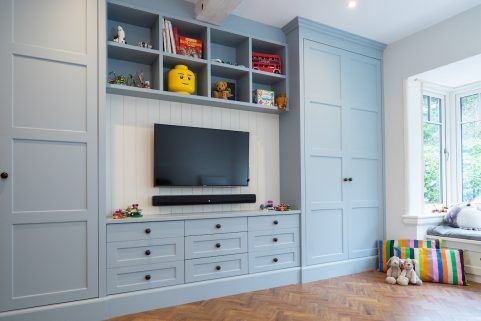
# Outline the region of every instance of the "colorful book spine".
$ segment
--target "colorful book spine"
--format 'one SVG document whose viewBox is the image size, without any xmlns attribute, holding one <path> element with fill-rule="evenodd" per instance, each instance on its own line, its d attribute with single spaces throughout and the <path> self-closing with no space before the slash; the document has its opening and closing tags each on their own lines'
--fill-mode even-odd
<svg viewBox="0 0 481 321">
<path fill-rule="evenodd" d="M 172 51 L 172 53 L 177 54 L 177 52 L 175 44 L 175 40 L 174 36 L 173 29 L 171 21 L 168 21 L 169 31 L 170 40 Z"/>
</svg>

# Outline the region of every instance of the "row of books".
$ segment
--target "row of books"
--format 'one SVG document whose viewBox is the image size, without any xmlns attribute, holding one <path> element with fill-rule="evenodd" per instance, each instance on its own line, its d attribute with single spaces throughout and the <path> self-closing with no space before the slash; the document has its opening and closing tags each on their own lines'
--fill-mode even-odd
<svg viewBox="0 0 481 321">
<path fill-rule="evenodd" d="M 202 58 L 202 40 L 198 39 L 191 38 L 180 35 L 177 27 L 173 25 L 170 20 L 164 19 L 162 31 L 163 35 L 163 48 L 165 52 L 170 53 L 183 55 L 190 56 L 196 58 Z"/>
</svg>

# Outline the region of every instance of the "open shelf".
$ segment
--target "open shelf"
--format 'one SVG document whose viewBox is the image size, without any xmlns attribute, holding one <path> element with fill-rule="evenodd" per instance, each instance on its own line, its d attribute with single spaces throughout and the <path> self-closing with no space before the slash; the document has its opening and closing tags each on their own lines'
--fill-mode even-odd
<svg viewBox="0 0 481 321">
<path fill-rule="evenodd" d="M 228 83 L 230 88 L 233 88 L 233 95 L 230 100 L 246 102 L 250 102 L 250 79 L 249 70 L 246 68 L 228 65 L 220 63 L 212 63 L 211 66 L 211 96 L 215 99 L 221 99 L 219 98 L 215 98 L 214 95 L 215 85 L 217 81 L 224 81 Z"/>
<path fill-rule="evenodd" d="M 159 58 L 159 51 L 151 49 L 143 48 L 126 44 L 120 44 L 109 40 L 108 45 L 108 57 L 114 59 L 123 60 L 145 64 L 152 64 L 155 60 Z"/>
<path fill-rule="evenodd" d="M 250 68 L 249 50 L 250 46 L 248 37 L 223 30 L 211 29 L 210 38 L 210 60 L 219 59 L 229 65 L 241 65 L 247 68 Z"/>
<path fill-rule="evenodd" d="M 208 29 L 206 26 L 191 22 L 174 18 L 169 17 L 165 17 L 162 19 L 168 19 L 172 24 L 172 28 L 177 27 L 179 36 L 182 36 L 190 38 L 202 40 L 202 55 L 201 59 L 208 59 L 208 51 L 207 47 L 208 41 Z M 185 55 L 180 52 L 177 52 L 178 55 Z"/>
</svg>

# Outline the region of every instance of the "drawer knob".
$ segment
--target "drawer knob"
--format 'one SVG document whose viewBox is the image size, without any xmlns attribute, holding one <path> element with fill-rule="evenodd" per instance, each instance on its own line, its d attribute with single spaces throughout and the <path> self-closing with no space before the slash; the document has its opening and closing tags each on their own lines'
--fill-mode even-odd
<svg viewBox="0 0 481 321">
<path fill-rule="evenodd" d="M 0 175 L 1 178 L 3 179 L 7 179 L 9 176 L 10 175 L 6 172 L 2 172 Z"/>
<path fill-rule="evenodd" d="M 221 265 L 220 267 L 219 265 L 214 268 L 218 271 L 222 270 L 221 269 Z"/>
<path fill-rule="evenodd" d="M 147 274 L 146 276 L 145 274 L 145 280 L 147 280 L 147 281 L 151 279 L 151 275 Z"/>
<path fill-rule="evenodd" d="M 278 242 L 278 238 L 274 237 L 276 238 L 273 238 L 273 242 Z"/>
<path fill-rule="evenodd" d="M 274 225 L 278 225 L 279 224 L 278 220 L 274 220 L 273 223 Z"/>
<path fill-rule="evenodd" d="M 218 229 L 220 229 L 222 227 L 221 224 L 216 224 L 215 228 L 216 227 Z"/>
<path fill-rule="evenodd" d="M 216 243 L 215 246 L 216 248 L 220 248 L 221 246 L 221 244 L 220 243 Z"/>
<path fill-rule="evenodd" d="M 279 262 L 278 261 L 278 258 L 274 258 L 273 261 L 275 263 Z"/>
<path fill-rule="evenodd" d="M 149 228 L 145 229 L 145 233 L 148 234 L 152 233 L 151 232 L 151 230 L 152 229 Z"/>
<path fill-rule="evenodd" d="M 148 256 L 152 253 L 151 252 L 150 250 L 146 250 L 145 253 L 146 256 Z"/>
</svg>

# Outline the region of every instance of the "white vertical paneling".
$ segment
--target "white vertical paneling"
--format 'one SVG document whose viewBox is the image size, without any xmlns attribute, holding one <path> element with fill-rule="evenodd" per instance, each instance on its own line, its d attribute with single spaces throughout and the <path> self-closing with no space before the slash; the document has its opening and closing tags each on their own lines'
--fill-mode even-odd
<svg viewBox="0 0 481 321">
<path fill-rule="evenodd" d="M 157 214 L 249 210 L 255 210 L 268 199 L 279 202 L 279 117 L 275 115 L 202 106 L 114 95 L 107 95 L 108 122 L 110 126 L 107 139 L 109 148 L 108 156 L 110 168 L 110 209 L 122 208 L 138 202 L 147 214 Z M 250 181 L 248 187 L 153 187 L 153 127 L 154 123 L 233 130 L 250 131 L 250 151 L 249 155 L 250 171 Z M 233 194 L 252 193 L 258 195 L 256 204 L 155 207 L 152 206 L 152 195 Z"/>
</svg>

